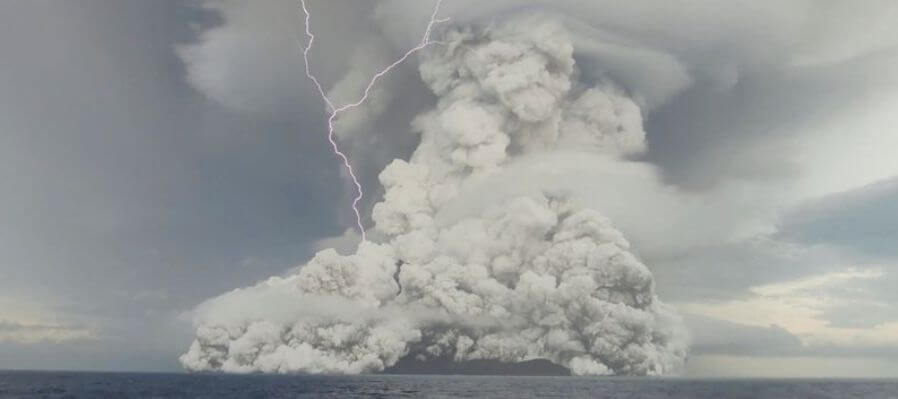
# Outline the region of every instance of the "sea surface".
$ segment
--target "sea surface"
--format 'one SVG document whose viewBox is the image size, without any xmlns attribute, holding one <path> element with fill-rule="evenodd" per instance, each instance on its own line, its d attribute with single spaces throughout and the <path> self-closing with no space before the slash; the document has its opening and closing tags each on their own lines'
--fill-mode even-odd
<svg viewBox="0 0 898 399">
<path fill-rule="evenodd" d="M 340 377 L 248 375 L 197 375 L 181 374 L 0 371 L 0 398 L 394 398 L 704 398 L 898 398 L 898 380 L 877 380 L 689 379 L 546 377 L 458 376 L 406 375 L 380 375 Z"/>
</svg>

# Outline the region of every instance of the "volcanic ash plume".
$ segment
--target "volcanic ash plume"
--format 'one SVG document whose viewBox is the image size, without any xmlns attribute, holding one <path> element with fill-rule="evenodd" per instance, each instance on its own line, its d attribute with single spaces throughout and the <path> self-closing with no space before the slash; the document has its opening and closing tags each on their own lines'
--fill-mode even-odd
<svg viewBox="0 0 898 399">
<path fill-rule="evenodd" d="M 685 360 L 687 341 L 678 315 L 656 298 L 652 274 L 631 252 L 626 238 L 599 211 L 575 207 L 562 192 L 513 197 L 453 219 L 439 215 L 444 206 L 464 201 L 462 186 L 501 172 L 510 162 L 526 162 L 529 154 L 578 150 L 618 158 L 645 150 L 640 106 L 608 81 L 591 88 L 577 82 L 572 42 L 561 25 L 549 18 L 530 16 L 513 19 L 485 30 L 457 29 L 445 33 L 441 44 L 421 56 L 420 75 L 438 97 L 436 108 L 417 117 L 412 128 L 420 134 L 420 144 L 409 161 L 395 160 L 379 175 L 386 194 L 373 210 L 376 240 L 360 244 L 355 254 L 343 256 L 330 249 L 322 251 L 297 272 L 211 299 L 196 309 L 197 338 L 180 360 L 188 370 L 238 372 L 364 373 L 382 371 L 402 358 L 471 360 L 490 359 L 505 362 L 545 359 L 570 369 L 576 375 L 655 375 L 675 372 Z"/>
</svg>

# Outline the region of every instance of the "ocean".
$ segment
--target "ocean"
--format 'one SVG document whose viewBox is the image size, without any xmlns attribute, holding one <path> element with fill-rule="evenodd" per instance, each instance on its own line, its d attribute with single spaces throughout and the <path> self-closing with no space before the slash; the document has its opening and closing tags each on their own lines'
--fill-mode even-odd
<svg viewBox="0 0 898 399">
<path fill-rule="evenodd" d="M 374 375 L 341 377 L 323 376 L 243 375 L 198 375 L 182 374 L 0 371 L 0 398 L 395 398 L 687 398 L 692 399 L 753 398 L 873 398 L 898 398 L 898 380 L 685 379 L 546 377 L 462 376 L 408 375 Z"/>
</svg>

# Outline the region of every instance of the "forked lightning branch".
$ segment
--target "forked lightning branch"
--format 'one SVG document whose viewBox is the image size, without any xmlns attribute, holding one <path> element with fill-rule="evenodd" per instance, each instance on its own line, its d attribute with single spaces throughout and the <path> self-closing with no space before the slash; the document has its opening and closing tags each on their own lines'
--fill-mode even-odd
<svg viewBox="0 0 898 399">
<path fill-rule="evenodd" d="M 364 194 L 363 188 L 347 155 L 340 149 L 335 136 L 335 121 L 341 113 L 351 110 L 363 104 L 368 98 L 372 89 L 379 79 L 384 76 L 416 52 L 434 43 L 430 39 L 433 28 L 436 24 L 448 21 L 448 18 L 438 19 L 437 16 L 442 0 L 437 0 L 421 40 L 416 46 L 410 49 L 399 58 L 374 75 L 369 81 L 361 96 L 357 101 L 344 104 L 339 106 L 335 105 L 327 95 L 322 85 L 312 72 L 310 67 L 309 54 L 315 38 L 310 25 L 311 15 L 308 10 L 305 0 L 300 0 L 305 17 L 305 33 L 308 40 L 303 50 L 303 54 L 306 76 L 312 81 L 325 104 L 329 113 L 327 122 L 328 132 L 327 137 L 336 156 L 341 159 L 357 191 L 352 203 L 353 210 L 362 241 L 366 241 L 366 235 L 359 208 L 359 204 Z"/>
</svg>

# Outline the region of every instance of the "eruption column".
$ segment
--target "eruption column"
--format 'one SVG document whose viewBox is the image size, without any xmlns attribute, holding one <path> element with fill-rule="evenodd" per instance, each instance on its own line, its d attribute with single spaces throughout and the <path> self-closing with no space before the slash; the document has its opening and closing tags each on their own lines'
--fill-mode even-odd
<svg viewBox="0 0 898 399">
<path fill-rule="evenodd" d="M 307 43 L 303 50 L 303 55 L 306 75 L 315 85 L 330 113 L 328 120 L 328 139 L 335 153 L 343 162 L 357 190 L 357 194 L 352 203 L 352 207 L 356 217 L 357 226 L 360 232 L 362 241 L 366 241 L 366 235 L 358 205 L 363 196 L 363 188 L 357 177 L 347 156 L 340 150 L 336 140 L 334 122 L 340 113 L 358 107 L 366 101 L 372 88 L 379 79 L 388 73 L 414 53 L 433 43 L 430 39 L 433 27 L 438 23 L 447 22 L 448 18 L 440 19 L 436 18 L 442 0 L 437 0 L 422 38 L 418 45 L 410 49 L 406 53 L 391 64 L 375 74 L 366 86 L 362 95 L 357 101 L 338 106 L 333 103 L 326 94 L 320 82 L 311 72 L 308 54 L 314 41 L 315 37 L 310 28 L 310 14 L 306 6 L 305 0 L 301 0 L 302 9 L 305 15 L 305 33 L 308 39 Z"/>
</svg>

